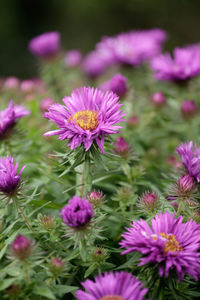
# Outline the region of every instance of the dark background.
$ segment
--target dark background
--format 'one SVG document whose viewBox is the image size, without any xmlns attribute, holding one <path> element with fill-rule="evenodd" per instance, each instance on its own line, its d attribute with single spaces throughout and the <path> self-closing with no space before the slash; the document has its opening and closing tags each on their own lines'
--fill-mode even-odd
<svg viewBox="0 0 200 300">
<path fill-rule="evenodd" d="M 100 39 L 102 35 L 112 35 L 124 31 L 132 29 L 147 29 L 155 27 L 159 27 L 168 31 L 170 35 L 170 39 L 166 45 L 166 49 L 172 49 L 174 46 L 197 42 L 200 42 L 200 0 L 94 0 L 0 0 L 0 77 L 14 75 L 22 78 L 26 78 L 37 75 L 37 64 L 35 58 L 28 52 L 27 45 L 29 40 L 33 37 L 39 34 L 47 31 L 56 30 L 60 31 L 62 39 L 62 45 L 64 49 L 79 48 L 85 53 L 93 49 L 96 42 Z"/>
</svg>

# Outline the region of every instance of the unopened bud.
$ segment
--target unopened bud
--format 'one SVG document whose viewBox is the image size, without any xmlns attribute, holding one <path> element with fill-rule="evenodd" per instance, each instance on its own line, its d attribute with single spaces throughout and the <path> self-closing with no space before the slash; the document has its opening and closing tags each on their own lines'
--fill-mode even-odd
<svg viewBox="0 0 200 300">
<path fill-rule="evenodd" d="M 14 257 L 18 258 L 20 260 L 24 260 L 30 256 L 32 251 L 32 245 L 29 239 L 22 235 L 18 235 L 13 242 L 11 246 L 11 251 Z"/>
<path fill-rule="evenodd" d="M 105 198 L 102 192 L 100 191 L 92 191 L 88 193 L 87 198 L 92 205 L 96 208 L 100 207 L 102 203 L 102 202 L 104 199 Z"/>
<path fill-rule="evenodd" d="M 166 101 L 166 99 L 163 93 L 159 91 L 159 92 L 154 93 L 152 96 L 152 100 L 153 104 L 157 107 L 161 107 L 161 106 L 165 105 Z"/>
</svg>

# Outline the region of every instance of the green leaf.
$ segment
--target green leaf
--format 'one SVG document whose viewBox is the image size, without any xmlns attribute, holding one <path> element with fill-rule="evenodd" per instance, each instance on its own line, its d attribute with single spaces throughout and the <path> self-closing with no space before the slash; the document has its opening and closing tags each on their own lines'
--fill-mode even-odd
<svg viewBox="0 0 200 300">
<path fill-rule="evenodd" d="M 52 292 L 47 286 L 43 285 L 39 285 L 35 286 L 35 287 L 33 291 L 34 294 L 46 297 L 46 298 L 55 300 L 56 299 Z"/>
<path fill-rule="evenodd" d="M 60 285 L 56 285 L 56 289 L 59 296 L 62 297 L 64 294 L 71 293 L 77 290 L 79 288 L 74 286 Z"/>
<path fill-rule="evenodd" d="M 95 271 L 96 267 L 96 266 L 97 265 L 94 264 L 90 265 L 90 266 L 86 271 L 84 275 L 84 278 L 86 278 Z"/>
<path fill-rule="evenodd" d="M 16 282 L 16 279 L 14 278 L 10 278 L 8 279 L 0 280 L 0 291 L 4 290 L 10 286 L 15 280 Z"/>
</svg>

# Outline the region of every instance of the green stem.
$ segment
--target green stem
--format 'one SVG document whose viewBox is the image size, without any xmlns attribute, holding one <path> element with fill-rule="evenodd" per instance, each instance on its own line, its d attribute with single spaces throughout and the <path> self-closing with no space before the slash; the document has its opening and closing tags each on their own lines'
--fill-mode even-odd
<svg viewBox="0 0 200 300">
<path fill-rule="evenodd" d="M 21 214 L 26 224 L 30 231 L 34 231 L 32 229 L 32 227 L 29 221 L 28 220 L 28 219 L 23 210 L 21 206 L 19 205 L 18 200 L 17 198 L 13 198 L 13 201 L 18 209 L 18 210 Z"/>
<path fill-rule="evenodd" d="M 86 197 L 87 195 L 87 193 L 91 190 L 92 186 L 91 168 L 91 165 L 89 153 L 87 153 L 85 157 L 84 170 L 83 169 L 84 173 L 84 180 L 83 184 L 84 188 L 83 193 Z"/>
<path fill-rule="evenodd" d="M 177 213 L 177 217 L 179 217 L 182 211 L 183 203 L 182 199 L 179 203 Z"/>
</svg>

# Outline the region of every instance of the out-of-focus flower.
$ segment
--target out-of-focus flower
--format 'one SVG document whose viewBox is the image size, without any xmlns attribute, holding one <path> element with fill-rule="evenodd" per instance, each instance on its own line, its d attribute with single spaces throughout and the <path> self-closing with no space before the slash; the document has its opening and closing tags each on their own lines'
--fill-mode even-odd
<svg viewBox="0 0 200 300">
<path fill-rule="evenodd" d="M 57 32 L 47 32 L 35 37 L 35 38 L 32 39 L 29 44 L 29 49 L 31 53 L 40 58 L 47 59 L 51 59 L 55 57 L 59 53 L 60 49 L 60 34 Z"/>
<path fill-rule="evenodd" d="M 161 276 L 168 277 L 170 269 L 175 269 L 180 282 L 183 278 L 185 274 L 187 274 L 194 277 L 195 281 L 199 279 L 200 258 L 199 248 L 200 244 L 200 227 L 196 222 L 191 220 L 183 224 L 183 217 L 181 216 L 176 219 L 173 214 L 166 212 L 164 213 L 159 213 L 151 222 L 151 228 L 145 220 L 134 221 L 128 231 L 122 234 L 123 239 L 120 243 L 122 247 L 127 249 L 122 254 L 131 253 L 129 252 L 137 251 L 142 254 L 139 265 L 144 265 L 150 263 L 157 264 L 160 277 Z"/>
<path fill-rule="evenodd" d="M 153 192 L 145 192 L 140 198 L 138 203 L 138 207 L 143 211 L 146 213 L 149 211 L 153 211 L 158 208 L 159 204 L 159 195 L 157 193 Z"/>
<path fill-rule="evenodd" d="M 2 139 L 6 138 L 9 134 L 11 130 L 14 126 L 16 124 L 16 120 L 30 114 L 30 111 L 26 110 L 23 106 L 19 105 L 13 105 L 13 101 L 11 100 L 7 109 L 0 111 L 0 139 Z"/>
<path fill-rule="evenodd" d="M 20 88 L 21 92 L 22 92 L 26 94 L 33 93 L 35 91 L 36 85 L 35 87 L 35 82 L 33 80 L 29 80 L 27 79 L 28 80 L 23 80 L 20 85 Z"/>
<path fill-rule="evenodd" d="M 22 235 L 18 235 L 13 242 L 11 246 L 11 254 L 18 259 L 23 261 L 29 257 L 30 257 L 32 250 L 32 244 L 30 240 L 24 236 Z"/>
<path fill-rule="evenodd" d="M 194 101 L 190 100 L 186 100 L 182 103 L 181 108 L 181 110 L 183 117 L 188 118 L 193 117 L 197 112 L 197 107 Z"/>
<path fill-rule="evenodd" d="M 23 171 L 26 166 L 24 165 L 20 171 L 18 175 L 17 172 L 18 164 L 17 162 L 15 166 L 14 163 L 14 158 L 8 156 L 6 157 L 2 157 L 0 160 L 0 192 L 7 195 L 11 196 L 14 194 L 16 194 L 20 184 L 20 178 Z"/>
<path fill-rule="evenodd" d="M 124 121 L 123 116 L 125 116 L 120 108 L 121 108 L 121 104 L 119 104 L 117 96 L 111 92 L 107 92 L 105 93 L 98 89 L 82 87 L 84 88 L 77 89 L 73 91 L 70 97 L 65 97 L 63 101 L 65 105 L 55 104 L 50 106 L 48 112 L 44 113 L 44 117 L 54 122 L 59 126 L 58 130 L 48 132 L 44 134 L 45 136 L 58 135 L 60 140 L 68 139 L 72 150 L 78 147 L 83 143 L 86 151 L 88 151 L 94 141 L 96 142 L 102 152 L 104 153 L 104 137 L 111 134 L 118 133 L 121 126 L 115 126 L 118 122 Z"/>
<path fill-rule="evenodd" d="M 102 202 L 104 199 L 105 198 L 102 192 L 100 191 L 92 191 L 88 193 L 87 198 L 92 205 L 96 208 L 101 206 Z"/>
<path fill-rule="evenodd" d="M 40 107 L 41 111 L 45 112 L 46 111 L 48 110 L 49 106 L 53 105 L 55 102 L 52 98 L 46 98 L 42 99 L 42 100 L 40 104 Z"/>
<path fill-rule="evenodd" d="M 101 90 L 105 91 L 109 90 L 121 97 L 125 96 L 126 92 L 127 92 L 127 88 L 126 77 L 122 76 L 119 72 L 118 74 L 116 74 L 111 78 L 107 81 L 101 84 L 99 87 Z"/>
<path fill-rule="evenodd" d="M 132 127 L 136 126 L 139 122 L 139 117 L 137 116 L 132 116 L 128 119 L 127 123 L 128 121 L 128 126 L 131 127 Z"/>
<path fill-rule="evenodd" d="M 20 82 L 18 78 L 14 77 L 10 77 L 6 78 L 3 84 L 3 89 L 6 90 L 17 90 L 19 88 Z"/>
<path fill-rule="evenodd" d="M 45 215 L 41 217 L 40 220 L 42 225 L 44 229 L 49 230 L 53 229 L 54 225 L 54 220 L 52 216 L 49 215 Z"/>
<path fill-rule="evenodd" d="M 64 262 L 60 258 L 56 258 L 56 256 L 54 259 L 53 257 L 49 263 L 49 269 L 52 274 L 56 277 L 62 274 L 64 270 L 65 266 Z"/>
<path fill-rule="evenodd" d="M 76 67 L 80 65 L 82 60 L 82 53 L 78 50 L 69 50 L 71 51 L 67 51 L 65 55 L 64 62 L 67 67 Z"/>
<path fill-rule="evenodd" d="M 80 229 L 84 228 L 88 225 L 91 220 L 93 216 L 93 211 L 91 203 L 86 199 L 85 198 L 81 198 L 78 196 L 74 196 L 73 198 L 69 200 L 69 204 L 63 207 L 60 213 L 60 215 L 62 218 L 65 224 L 76 229 Z"/>
<path fill-rule="evenodd" d="M 178 160 L 175 156 L 168 156 L 167 159 L 167 163 L 173 167 L 177 169 L 182 167 L 183 166 L 181 162 L 179 161 Z"/>
<path fill-rule="evenodd" d="M 144 295 L 147 293 L 148 289 L 144 288 L 143 285 L 136 277 L 129 273 L 123 271 L 119 272 L 110 272 L 103 275 L 101 274 L 95 277 L 93 281 L 89 279 L 82 283 L 83 288 L 84 286 L 85 291 L 79 290 L 75 293 L 78 300 L 85 300 L 87 299 L 96 300 L 140 300 L 144 299 Z"/>
<path fill-rule="evenodd" d="M 166 101 L 166 98 L 162 92 L 159 91 L 155 93 L 152 95 L 152 100 L 153 104 L 157 107 L 161 107 L 161 106 L 165 105 Z"/>
<path fill-rule="evenodd" d="M 127 158 L 129 155 L 130 151 L 130 147 L 128 143 L 127 143 L 123 137 L 118 137 L 117 140 L 114 145 L 114 151 L 119 155 L 124 158 Z"/>
<path fill-rule="evenodd" d="M 200 148 L 195 144 L 193 147 L 193 142 L 191 141 L 186 143 L 182 143 L 178 146 L 176 150 L 179 155 L 180 155 L 182 162 L 186 169 L 189 174 L 194 177 L 197 181 L 198 182 L 200 182 Z"/>
<path fill-rule="evenodd" d="M 175 48 L 174 53 L 174 58 L 171 57 L 169 53 L 159 55 L 153 59 L 151 63 L 151 67 L 155 73 L 155 78 L 159 80 L 170 81 L 180 82 L 181 81 L 185 81 L 200 74 L 200 47 L 186 47 L 184 48 Z"/>
</svg>

